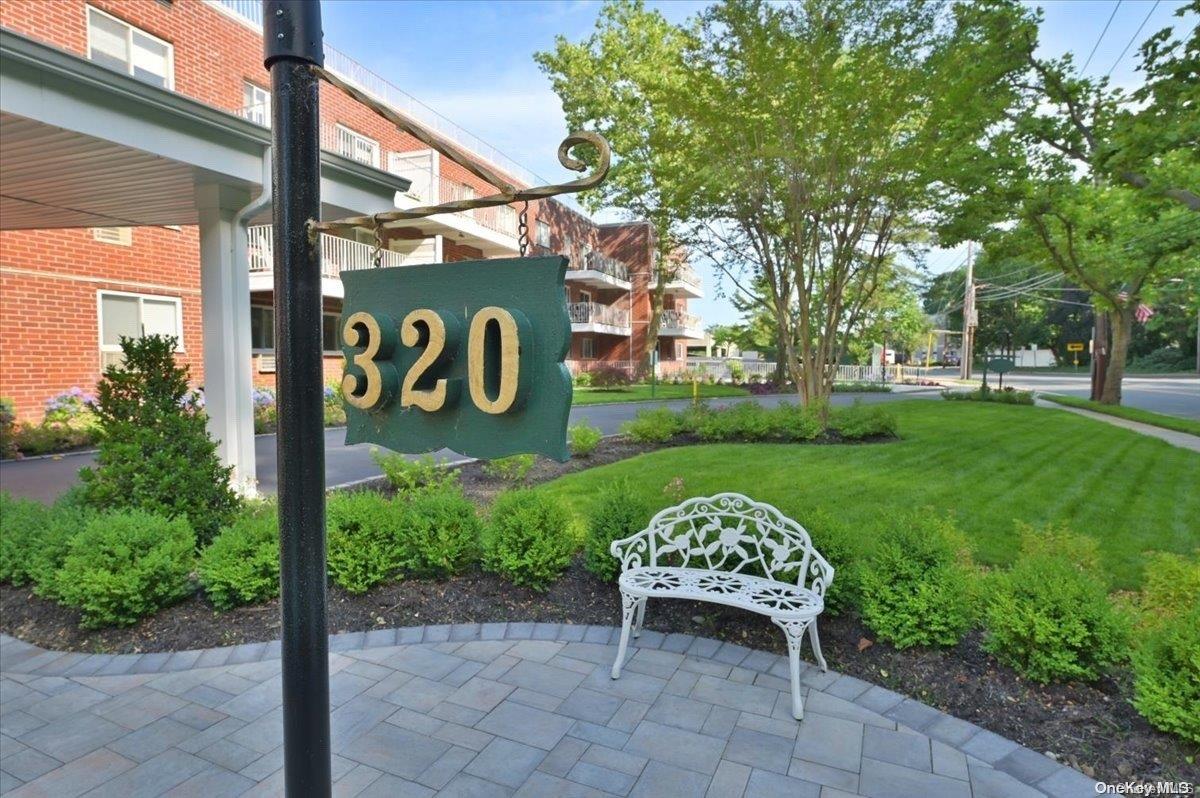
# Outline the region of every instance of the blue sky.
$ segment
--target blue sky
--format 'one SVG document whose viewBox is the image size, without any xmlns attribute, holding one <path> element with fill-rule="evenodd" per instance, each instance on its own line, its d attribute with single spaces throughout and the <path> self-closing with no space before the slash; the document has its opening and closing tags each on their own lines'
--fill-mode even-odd
<svg viewBox="0 0 1200 798">
<path fill-rule="evenodd" d="M 325 40 L 526 167 L 555 183 L 565 175 L 554 154 L 566 130 L 560 103 L 531 58 L 534 52 L 552 47 L 557 34 L 576 42 L 591 32 L 600 4 L 591 0 L 527 0 L 504 2 L 473 0 L 404 0 L 323 0 Z M 1042 55 L 1056 55 L 1072 50 L 1080 64 L 1089 55 L 1111 15 L 1113 20 L 1087 68 L 1096 77 L 1110 72 L 1114 85 L 1136 86 L 1136 48 L 1150 33 L 1177 21 L 1171 14 L 1183 0 L 1100 0 L 1052 0 L 1035 3 L 1046 11 L 1040 42 Z M 707 298 L 693 305 L 708 323 L 730 323 L 737 318 L 727 300 L 715 295 L 716 275 L 705 273 Z M 648 3 L 673 21 L 681 21 L 708 4 L 692 0 Z M 965 248 L 931 252 L 929 263 L 936 272 L 957 266 L 965 256 Z M 1146 23 L 1131 46 L 1130 41 L 1145 19 Z"/>
</svg>

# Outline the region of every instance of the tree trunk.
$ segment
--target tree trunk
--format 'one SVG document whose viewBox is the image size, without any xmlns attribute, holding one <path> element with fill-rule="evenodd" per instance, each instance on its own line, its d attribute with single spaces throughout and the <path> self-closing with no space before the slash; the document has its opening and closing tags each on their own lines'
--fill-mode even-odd
<svg viewBox="0 0 1200 798">
<path fill-rule="evenodd" d="M 658 347 L 659 331 L 661 327 L 661 322 L 666 283 L 661 269 L 654 269 L 655 281 L 649 294 L 651 309 L 651 314 L 646 331 L 646 336 L 640 362 L 637 367 L 641 378 L 648 378 L 653 365 L 652 360 L 652 354 Z"/>
<path fill-rule="evenodd" d="M 1091 383 L 1090 400 L 1099 402 L 1103 393 L 1108 360 L 1109 346 L 1108 324 L 1109 318 L 1106 312 L 1096 309 L 1094 313 L 1091 359 Z"/>
<path fill-rule="evenodd" d="M 1110 315 L 1112 344 L 1110 350 L 1100 403 L 1118 406 L 1121 402 L 1122 384 L 1132 333 L 1135 311 L 1137 300 L 1132 298 Z"/>
<path fill-rule="evenodd" d="M 782 325 L 776 325 L 777 338 L 776 345 L 776 374 L 775 379 L 781 391 L 787 381 L 787 347 L 786 343 L 787 339 L 787 334 Z"/>
</svg>

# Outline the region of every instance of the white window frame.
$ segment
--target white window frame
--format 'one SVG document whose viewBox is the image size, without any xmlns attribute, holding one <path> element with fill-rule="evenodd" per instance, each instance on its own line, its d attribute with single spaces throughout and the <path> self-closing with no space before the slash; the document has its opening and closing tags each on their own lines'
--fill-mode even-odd
<svg viewBox="0 0 1200 798">
<path fill-rule="evenodd" d="M 376 168 L 380 167 L 382 151 L 380 142 L 356 131 L 341 123 L 335 123 L 336 143 L 339 147 L 336 153 L 356 162 L 365 164 Z M 356 139 L 369 144 L 374 158 L 369 162 L 359 160 L 353 153 L 355 149 L 353 143 Z M 340 147 L 341 141 L 341 133 L 345 133 L 352 144 L 350 154 L 341 151 Z"/>
<path fill-rule="evenodd" d="M 125 27 L 126 31 L 126 45 L 129 57 L 126 74 L 133 76 L 134 72 L 132 35 L 134 31 L 166 47 L 166 62 L 165 89 L 174 90 L 174 51 L 173 44 L 144 30 L 120 18 L 93 6 L 84 4 L 85 27 L 87 36 L 87 53 L 89 61 L 93 59 L 92 29 L 90 17 L 92 13 L 103 16 Z"/>
<path fill-rule="evenodd" d="M 538 219 L 536 222 L 536 229 L 535 233 L 536 239 L 535 243 L 548 249 L 551 247 L 551 227 L 548 221 Z"/>
<path fill-rule="evenodd" d="M 174 305 L 176 328 L 178 332 L 176 353 L 185 353 L 182 311 L 182 299 L 178 297 L 111 290 L 104 289 L 96 292 L 98 342 L 100 352 L 114 352 L 118 353 L 122 350 L 119 345 L 105 344 L 103 330 L 103 297 L 108 296 L 120 296 L 138 298 L 139 323 L 142 316 L 142 302 L 147 299 L 159 302 L 169 302 Z"/>
<path fill-rule="evenodd" d="M 581 338 L 580 343 L 580 358 L 583 360 L 596 360 L 595 349 L 595 342 L 593 336 L 586 336 Z"/>
<path fill-rule="evenodd" d="M 579 297 L 579 302 L 589 304 L 593 303 L 593 295 L 590 290 L 580 289 L 578 293 Z"/>
<path fill-rule="evenodd" d="M 247 119 L 268 128 L 271 126 L 271 91 L 249 80 L 243 80 L 243 104 L 248 93 L 252 99 L 260 92 L 264 98 L 261 102 L 244 105 L 243 113 Z"/>
</svg>

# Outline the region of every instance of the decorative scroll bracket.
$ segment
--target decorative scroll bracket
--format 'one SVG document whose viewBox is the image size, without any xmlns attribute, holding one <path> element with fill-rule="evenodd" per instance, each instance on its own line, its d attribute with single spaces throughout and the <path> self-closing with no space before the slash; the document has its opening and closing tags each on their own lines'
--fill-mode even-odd
<svg viewBox="0 0 1200 798">
<path fill-rule="evenodd" d="M 345 232 L 358 227 L 366 227 L 377 231 L 402 226 L 401 222 L 442 214 L 544 199 L 562 194 L 575 193 L 596 187 L 606 178 L 611 164 L 611 150 L 606 140 L 598 134 L 585 131 L 571 132 L 558 147 L 558 160 L 567 169 L 583 173 L 587 167 L 584 162 L 571 156 L 570 151 L 579 144 L 590 144 L 597 152 L 599 161 L 595 169 L 585 177 L 565 183 L 521 189 L 455 144 L 414 123 L 322 67 L 310 66 L 314 74 L 374 111 L 397 127 L 464 168 L 480 179 L 500 189 L 496 194 L 407 209 L 390 211 L 323 222 L 314 220 L 309 223 L 310 234 Z"/>
</svg>

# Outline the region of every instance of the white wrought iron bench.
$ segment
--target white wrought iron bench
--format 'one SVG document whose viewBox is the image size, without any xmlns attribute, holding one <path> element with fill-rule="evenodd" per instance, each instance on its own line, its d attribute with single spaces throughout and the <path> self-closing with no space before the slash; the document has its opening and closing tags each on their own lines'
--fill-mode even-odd
<svg viewBox="0 0 1200 798">
<path fill-rule="evenodd" d="M 820 648 L 816 621 L 824 606 L 824 596 L 834 576 L 834 569 L 814 548 L 807 530 L 772 506 L 733 492 L 707 497 L 697 497 L 658 512 L 642 532 L 610 544 L 611 554 L 620 560 L 622 572 L 618 582 L 622 600 L 622 632 L 611 678 L 619 679 L 630 635 L 639 636 L 648 598 L 676 598 L 718 603 L 766 615 L 784 631 L 789 652 L 793 716 L 799 720 L 804 716 L 800 684 L 799 651 L 806 630 L 820 669 L 828 670 Z"/>
</svg>

